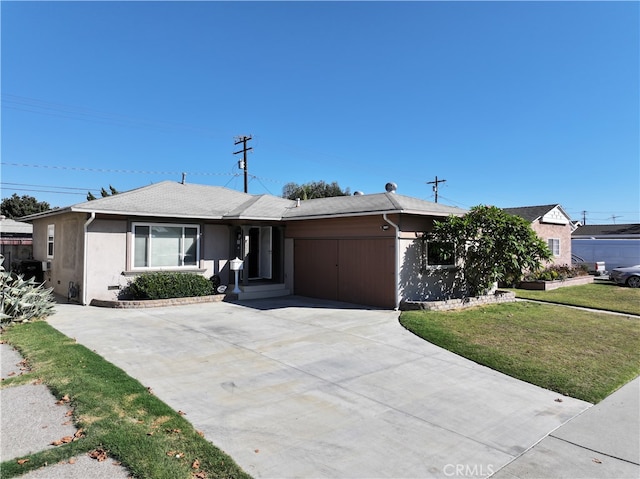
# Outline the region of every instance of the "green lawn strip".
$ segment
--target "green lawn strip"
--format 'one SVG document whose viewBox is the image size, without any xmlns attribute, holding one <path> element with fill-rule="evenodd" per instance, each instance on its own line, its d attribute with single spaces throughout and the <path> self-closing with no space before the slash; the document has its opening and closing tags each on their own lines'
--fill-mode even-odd
<svg viewBox="0 0 640 479">
<path fill-rule="evenodd" d="M 518 298 L 535 300 L 597 309 L 630 314 L 640 315 L 640 289 L 623 287 L 606 282 L 564 287 L 547 291 L 537 291 L 518 289 L 512 289 Z"/>
<path fill-rule="evenodd" d="M 448 312 L 417 311 L 403 312 L 399 321 L 404 327 L 428 341 L 474 361 L 511 376 L 562 394 L 594 403 L 598 402 L 640 374 L 640 319 L 585 311 L 538 303 L 519 302 Z"/>
<path fill-rule="evenodd" d="M 201 436 L 186 419 L 156 397 L 147 388 L 98 355 L 60 333 L 45 322 L 35 322 L 10 326 L 2 335 L 4 340 L 18 349 L 32 369 L 29 373 L 3 381 L 2 387 L 39 381 L 47 385 L 57 398 L 69 396 L 75 425 L 83 430 L 85 437 L 72 443 L 29 456 L 29 461 L 19 466 L 15 460 L 2 462 L 0 478 L 13 477 L 44 465 L 55 463 L 98 448 L 106 450 L 110 457 L 121 462 L 135 478 L 192 478 L 196 472 L 204 472 L 207 478 L 250 478 L 231 458 Z M 199 463 L 199 469 L 191 468 L 196 459 Z"/>
</svg>

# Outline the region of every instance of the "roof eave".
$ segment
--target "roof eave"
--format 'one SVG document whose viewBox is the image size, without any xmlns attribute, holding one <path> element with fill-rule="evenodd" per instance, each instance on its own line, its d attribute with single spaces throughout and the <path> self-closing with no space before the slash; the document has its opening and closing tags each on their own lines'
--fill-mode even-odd
<svg viewBox="0 0 640 479">
<path fill-rule="evenodd" d="M 15 220 L 18 221 L 28 223 L 38 219 L 56 215 L 71 212 L 71 207 L 60 208 L 46 211 L 44 212 L 36 213 L 19 218 Z"/>
<path fill-rule="evenodd" d="M 327 219 L 348 217 L 375 216 L 387 214 L 412 214 L 420 216 L 430 216 L 447 217 L 456 214 L 451 212 L 428 212 L 417 210 L 401 210 L 394 209 L 390 210 L 382 210 L 363 212 L 341 213 L 297 216 L 291 217 L 283 216 L 282 221 L 293 221 L 313 219 Z M 460 212 L 456 215 L 462 216 L 465 213 Z"/>
</svg>

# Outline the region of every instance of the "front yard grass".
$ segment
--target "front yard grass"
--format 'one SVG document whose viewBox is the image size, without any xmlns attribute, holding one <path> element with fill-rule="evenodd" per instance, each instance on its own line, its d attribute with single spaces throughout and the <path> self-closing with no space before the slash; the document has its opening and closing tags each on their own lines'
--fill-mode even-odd
<svg viewBox="0 0 640 479">
<path fill-rule="evenodd" d="M 39 382 L 46 384 L 58 399 L 68 396 L 73 413 L 73 420 L 85 435 L 82 439 L 28 456 L 29 461 L 20 466 L 16 460 L 5 461 L 0 466 L 0 477 L 7 478 L 23 474 L 29 470 L 56 463 L 96 449 L 103 449 L 113 458 L 121 462 L 135 478 L 171 479 L 180 478 L 249 478 L 231 458 L 200 435 L 187 420 L 153 395 L 150 390 L 115 366 L 73 340 L 63 335 L 44 321 L 13 325 L 3 332 L 2 339 L 19 350 L 31 368 L 31 372 L 2 381 L 2 387 Z"/>
<path fill-rule="evenodd" d="M 518 298 L 535 300 L 604 310 L 631 314 L 640 315 L 640 288 L 631 288 L 619 286 L 611 282 L 597 282 L 592 284 L 564 287 L 548 291 L 535 291 L 520 289 L 512 289 Z"/>
<path fill-rule="evenodd" d="M 404 327 L 428 341 L 474 361 L 511 376 L 559 393 L 596 404 L 640 373 L 640 319 L 603 313 L 591 312 L 542 303 L 517 302 L 448 312 L 418 311 L 403 312 L 399 321 Z"/>
</svg>

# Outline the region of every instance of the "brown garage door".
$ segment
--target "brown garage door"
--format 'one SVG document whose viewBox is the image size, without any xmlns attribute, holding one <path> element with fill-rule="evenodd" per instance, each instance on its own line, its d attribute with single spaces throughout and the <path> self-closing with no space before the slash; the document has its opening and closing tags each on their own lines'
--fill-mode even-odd
<svg viewBox="0 0 640 479">
<path fill-rule="evenodd" d="M 294 288 L 295 294 L 306 296 L 388 308 L 395 308 L 394 239 L 296 239 L 294 247 Z"/>
</svg>

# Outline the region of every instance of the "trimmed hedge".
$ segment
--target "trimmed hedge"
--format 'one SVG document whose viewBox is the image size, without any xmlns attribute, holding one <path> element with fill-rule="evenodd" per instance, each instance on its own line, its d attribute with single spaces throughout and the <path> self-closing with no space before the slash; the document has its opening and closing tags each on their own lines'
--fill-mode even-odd
<svg viewBox="0 0 640 479">
<path fill-rule="evenodd" d="M 214 294 L 214 290 L 212 282 L 206 278 L 198 274 L 174 272 L 156 272 L 152 273 L 144 273 L 134 279 L 129 285 L 127 289 L 127 295 L 135 299 L 163 299 L 200 296 L 210 295 Z"/>
</svg>

